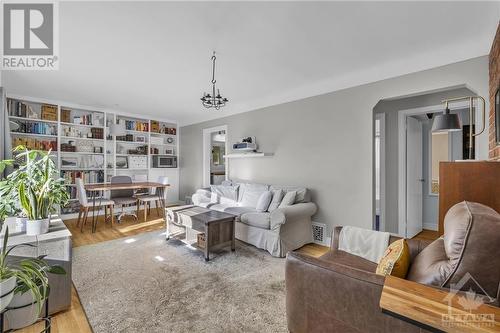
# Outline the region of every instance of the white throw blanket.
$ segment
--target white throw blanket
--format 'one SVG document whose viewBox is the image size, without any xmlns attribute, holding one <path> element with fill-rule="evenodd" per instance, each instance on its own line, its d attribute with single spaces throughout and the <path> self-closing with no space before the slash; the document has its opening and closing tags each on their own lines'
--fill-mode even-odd
<svg viewBox="0 0 500 333">
<path fill-rule="evenodd" d="M 344 226 L 341 231 L 339 237 L 339 250 L 341 250 L 363 258 L 378 264 L 389 244 L 390 233 L 375 231 L 349 226 Z"/>
</svg>

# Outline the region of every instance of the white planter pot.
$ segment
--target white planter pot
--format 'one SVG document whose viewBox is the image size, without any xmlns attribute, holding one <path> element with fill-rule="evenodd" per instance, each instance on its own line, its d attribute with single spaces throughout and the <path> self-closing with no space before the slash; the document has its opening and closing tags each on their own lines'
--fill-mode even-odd
<svg viewBox="0 0 500 333">
<path fill-rule="evenodd" d="M 17 218 L 15 217 L 7 217 L 5 220 L 0 233 L 4 235 L 7 228 L 8 226 L 9 232 L 10 233 L 12 233 L 16 231 L 16 224 Z"/>
<path fill-rule="evenodd" d="M 16 232 L 26 232 L 26 228 L 27 218 L 23 217 L 17 217 L 16 220 Z"/>
<path fill-rule="evenodd" d="M 32 291 L 28 291 L 22 294 L 15 294 L 11 302 L 8 307 L 9 311 L 6 312 L 5 317 L 6 315 L 7 326 L 11 329 L 19 329 L 30 325 L 37 321 L 39 317 L 38 309 L 33 296 Z"/>
<path fill-rule="evenodd" d="M 16 277 L 13 276 L 0 282 L 0 312 L 4 310 L 10 303 L 12 301 L 14 294 L 14 290 L 17 284 L 16 283 Z"/>
<path fill-rule="evenodd" d="M 28 220 L 26 223 L 26 234 L 30 236 L 34 236 L 43 234 L 48 232 L 49 226 L 49 219 L 44 219 L 40 220 Z"/>
</svg>

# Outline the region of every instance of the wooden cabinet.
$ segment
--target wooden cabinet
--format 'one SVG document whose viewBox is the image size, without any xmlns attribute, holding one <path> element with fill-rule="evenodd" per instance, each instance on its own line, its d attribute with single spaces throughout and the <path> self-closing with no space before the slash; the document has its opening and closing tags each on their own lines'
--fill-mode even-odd
<svg viewBox="0 0 500 333">
<path fill-rule="evenodd" d="M 484 204 L 500 212 L 500 162 L 478 161 L 465 161 L 461 162 L 440 162 L 439 181 L 439 233 L 442 234 L 444 230 L 444 217 L 447 211 L 455 204 L 465 200 Z"/>
</svg>

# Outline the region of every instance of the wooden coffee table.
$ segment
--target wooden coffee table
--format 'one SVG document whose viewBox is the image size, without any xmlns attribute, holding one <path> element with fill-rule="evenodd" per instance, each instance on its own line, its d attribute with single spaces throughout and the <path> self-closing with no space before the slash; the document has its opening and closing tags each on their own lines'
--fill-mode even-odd
<svg viewBox="0 0 500 333">
<path fill-rule="evenodd" d="M 235 221 L 236 215 L 231 214 L 208 209 L 200 207 L 192 207 L 178 212 L 178 223 L 186 228 L 205 234 L 205 245 L 204 249 L 205 260 L 209 262 L 209 252 L 215 249 L 230 245 L 232 251 L 235 251 Z"/>
</svg>

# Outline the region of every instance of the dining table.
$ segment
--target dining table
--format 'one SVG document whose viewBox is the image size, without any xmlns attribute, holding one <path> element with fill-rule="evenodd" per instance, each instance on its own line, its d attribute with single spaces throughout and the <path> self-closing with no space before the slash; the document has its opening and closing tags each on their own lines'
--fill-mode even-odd
<svg viewBox="0 0 500 333">
<path fill-rule="evenodd" d="M 151 189 L 155 188 L 160 200 L 159 200 L 161 208 L 163 215 L 164 222 L 166 223 L 166 217 L 165 212 L 166 204 L 165 199 L 167 188 L 171 185 L 154 182 L 134 182 L 132 183 L 101 183 L 85 184 L 84 186 L 85 190 L 89 192 L 92 202 L 93 207 L 92 224 L 92 233 L 95 233 L 97 224 L 97 217 L 95 208 L 97 207 L 100 210 L 101 205 L 98 203 L 103 199 L 105 191 L 120 190 L 132 190 Z"/>
</svg>

